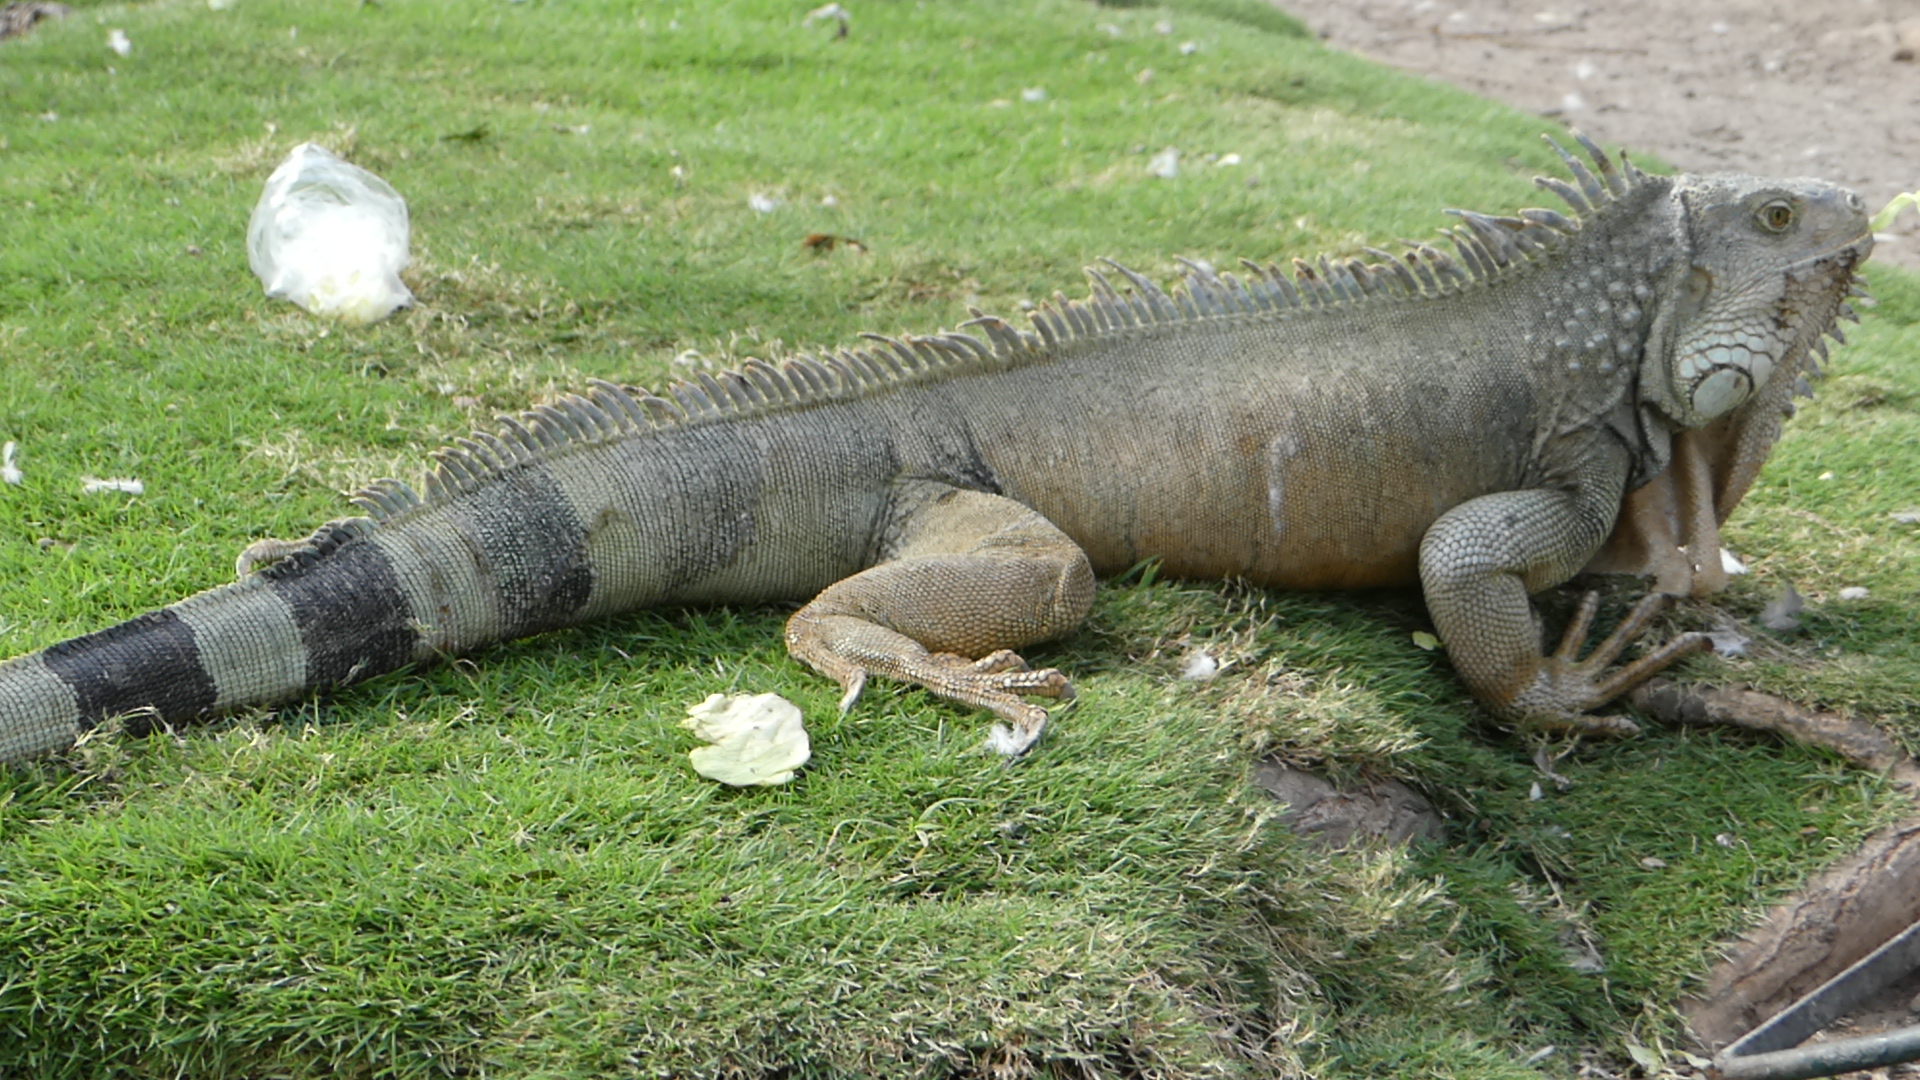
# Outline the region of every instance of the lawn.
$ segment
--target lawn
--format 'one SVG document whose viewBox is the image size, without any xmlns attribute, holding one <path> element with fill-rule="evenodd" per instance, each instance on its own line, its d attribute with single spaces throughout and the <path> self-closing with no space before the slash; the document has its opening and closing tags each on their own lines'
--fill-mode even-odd
<svg viewBox="0 0 1920 1080">
<path fill-rule="evenodd" d="M 839 717 L 836 688 L 785 657 L 776 608 L 643 612 L 169 737 L 92 739 L 58 761 L 0 771 L 0 1076 L 1571 1076 L 1586 1056 L 1630 1069 L 1626 1046 L 1679 1047 L 1674 1004 L 1754 914 L 1910 804 L 1887 784 L 1822 752 L 1734 733 L 1660 729 L 1561 759 L 1561 791 L 1412 636 L 1432 628 L 1413 593 L 1301 596 L 1139 575 L 1106 586 L 1085 629 L 1029 655 L 1074 676 L 1082 704 L 1012 768 L 982 748 L 986 716 L 884 685 Z M 595 378 L 652 385 L 749 355 L 850 343 L 860 331 L 926 331 L 1081 286 L 1080 268 L 1106 255 L 1168 281 L 1179 257 L 1275 259 L 1431 235 L 1447 205 L 1501 212 L 1542 201 L 1530 178 L 1558 165 L 1537 137 L 1549 122 L 1327 51 L 1254 0 L 1101 7 L 1075 0 L 857 3 L 846 39 L 795 3 L 448 0 L 161 0 L 80 9 L 0 49 L 0 440 L 16 442 L 23 484 L 0 487 L 0 656 L 24 653 L 228 581 L 238 548 L 346 514 L 343 493 L 379 476 L 415 477 L 442 441 Z M 1693 660 L 1682 674 L 1860 712 L 1920 747 L 1920 529 L 1891 516 L 1920 504 L 1920 281 L 1870 269 L 1877 300 L 1727 531 L 1753 572 L 1673 625 L 1740 624 L 1758 643 L 1751 658 Z M 330 324 L 262 295 L 245 256 L 246 219 L 272 166 L 300 141 L 318 140 L 391 181 L 413 212 L 413 308 L 365 329 Z M 1290 835 L 1249 773 L 1261 752 L 1333 773 L 1407 779 L 1449 815 L 1443 842 L 1329 854 Z M 785 788 L 727 791 L 689 769 L 685 706 L 731 690 L 784 693 L 807 710 L 815 759 Z M 1755 617 L 1788 582 L 1809 601 L 1797 635 L 1768 634 Z M 1206 684 L 1178 677 L 1193 648 L 1233 661 Z M 144 493 L 83 492 L 83 477 L 139 478 Z M 1172 148 L 1177 176 L 1148 168 Z"/>
</svg>

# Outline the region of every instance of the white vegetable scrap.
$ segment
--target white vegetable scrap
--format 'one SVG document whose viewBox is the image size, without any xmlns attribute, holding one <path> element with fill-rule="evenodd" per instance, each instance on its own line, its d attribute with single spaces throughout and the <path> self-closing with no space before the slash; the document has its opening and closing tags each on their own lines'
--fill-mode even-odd
<svg viewBox="0 0 1920 1080">
<path fill-rule="evenodd" d="M 112 478 L 102 479 L 90 477 L 82 477 L 82 493 L 87 494 L 106 492 L 117 492 L 132 495 L 140 495 L 144 493 L 144 485 L 141 480 L 130 478 Z"/>
<path fill-rule="evenodd" d="M 1728 627 L 1706 633 L 1715 654 L 1724 658 L 1742 657 L 1746 656 L 1751 645 L 1751 639 L 1734 628 Z"/>
<path fill-rule="evenodd" d="M 113 52 L 122 57 L 128 57 L 133 49 L 130 40 L 124 30 L 115 28 L 109 31 L 108 38 L 108 46 Z"/>
<path fill-rule="evenodd" d="M 1021 90 L 1021 99 L 1027 103 L 1037 103 L 1044 102 L 1047 98 L 1047 93 L 1044 88 L 1034 87 Z"/>
<path fill-rule="evenodd" d="M 1723 571 L 1730 576 L 1741 575 L 1748 573 L 1748 569 L 1736 554 L 1722 547 L 1720 554 Z"/>
<path fill-rule="evenodd" d="M 774 693 L 755 695 L 724 695 L 715 693 L 698 705 L 690 706 L 683 725 L 711 745 L 695 748 L 689 755 L 695 770 L 703 776 L 733 786 L 772 786 L 792 780 L 796 770 L 810 760 L 810 743 L 799 707 Z"/>
<path fill-rule="evenodd" d="M 1203 682 L 1212 680 L 1218 674 L 1220 667 L 1219 661 L 1207 651 L 1196 650 L 1188 654 L 1183 664 L 1180 676 L 1181 680 Z"/>
<path fill-rule="evenodd" d="M 1004 758 L 1011 760 L 1023 756 L 1037 739 L 1037 734 L 1018 732 L 1008 725 L 994 724 L 990 729 L 984 745 L 988 749 Z"/>
<path fill-rule="evenodd" d="M 817 21 L 832 21 L 837 23 L 836 37 L 846 38 L 850 30 L 850 13 L 838 3 L 829 3 L 812 10 L 804 18 L 803 25 L 810 25 Z"/>
<path fill-rule="evenodd" d="M 1179 153 L 1176 148 L 1168 147 L 1151 158 L 1147 165 L 1147 170 L 1150 175 L 1163 179 L 1175 179 L 1179 174 Z"/>
<path fill-rule="evenodd" d="M 1797 616 L 1804 608 L 1804 601 L 1792 584 L 1788 583 L 1778 595 L 1764 607 L 1759 617 L 1761 624 L 1768 629 L 1777 632 L 1788 632 L 1798 629 L 1801 625 Z"/>
<path fill-rule="evenodd" d="M 750 207 L 755 213 L 766 214 L 771 213 L 779 207 L 779 201 L 768 195 L 758 192 L 750 194 L 748 202 Z"/>
<path fill-rule="evenodd" d="M 1867 587 L 1853 586 L 1840 589 L 1838 595 L 1841 600 L 1848 601 L 1859 601 L 1869 599 L 1870 591 Z"/>
<path fill-rule="evenodd" d="M 17 486 L 22 484 L 24 480 L 24 474 L 15 464 L 17 445 L 14 441 L 8 441 L 0 449 L 0 480 L 8 484 Z"/>
</svg>

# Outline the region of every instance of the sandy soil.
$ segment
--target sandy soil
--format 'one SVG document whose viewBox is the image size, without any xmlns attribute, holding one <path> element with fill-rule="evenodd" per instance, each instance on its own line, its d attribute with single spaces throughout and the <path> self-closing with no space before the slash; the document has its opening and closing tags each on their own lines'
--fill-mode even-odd
<svg viewBox="0 0 1920 1080">
<path fill-rule="evenodd" d="M 1876 209 L 1898 192 L 1920 189 L 1920 0 L 1387 0 L 1276 0 L 1330 44 L 1578 127 L 1605 145 L 1654 153 L 1684 171 L 1817 176 L 1854 187 Z M 1909 212 L 1884 237 L 1873 258 L 1920 271 L 1920 216 Z"/>
</svg>

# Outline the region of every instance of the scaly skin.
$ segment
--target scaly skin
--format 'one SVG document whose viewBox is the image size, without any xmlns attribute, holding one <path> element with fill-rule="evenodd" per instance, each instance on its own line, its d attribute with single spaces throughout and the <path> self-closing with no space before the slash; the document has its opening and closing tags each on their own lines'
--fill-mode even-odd
<svg viewBox="0 0 1920 1080">
<path fill-rule="evenodd" d="M 1094 579 L 1154 558 L 1172 576 L 1242 578 L 1286 589 L 1420 584 L 1455 667 L 1495 716 L 1529 728 L 1621 734 L 1631 721 L 1586 715 L 1703 643 L 1686 636 L 1622 668 L 1613 663 L 1658 607 L 1657 596 L 1583 661 L 1589 605 L 1554 652 L 1544 653 L 1529 596 L 1593 565 L 1650 573 L 1693 590 L 1707 580 L 1680 556 L 1718 560 L 1709 534 L 1740 499 L 1776 435 L 1787 395 L 1838 315 L 1871 243 L 1858 197 L 1817 181 L 1647 176 L 1588 147 L 1594 168 L 1567 157 L 1575 182 L 1546 181 L 1576 212 L 1496 219 L 1463 213 L 1455 261 L 1433 250 L 1225 278 L 1199 266 L 1173 295 L 1124 270 L 1125 292 L 1096 272 L 1092 297 L 1040 308 L 1032 334 L 982 315 L 964 333 L 908 338 L 696 380 L 658 396 L 600 383 L 443 451 L 423 495 L 386 480 L 355 497 L 371 516 L 328 524 L 303 544 L 263 541 L 240 555 L 241 582 L 0 666 L 0 762 L 58 749 L 108 717 L 172 723 L 279 700 L 644 605 L 808 600 L 787 625 L 791 653 L 841 683 L 849 707 L 873 674 L 919 684 L 1008 720 L 995 745 L 1016 753 L 1036 739 L 1048 713 L 1026 698 L 1070 699 L 1064 674 L 1030 670 L 1013 650 L 1072 631 L 1090 607 Z"/>
</svg>

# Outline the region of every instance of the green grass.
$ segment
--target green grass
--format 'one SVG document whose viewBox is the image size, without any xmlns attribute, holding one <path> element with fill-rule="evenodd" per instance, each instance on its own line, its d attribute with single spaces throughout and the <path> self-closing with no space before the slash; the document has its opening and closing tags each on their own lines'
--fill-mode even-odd
<svg viewBox="0 0 1920 1080">
<path fill-rule="evenodd" d="M 1574 786 L 1533 800 L 1530 748 L 1487 723 L 1439 657 L 1410 644 L 1427 620 L 1415 596 L 1301 596 L 1138 580 L 1105 590 L 1086 631 L 1034 655 L 1074 673 L 1083 701 L 1034 756 L 1010 769 L 980 750 L 983 717 L 887 687 L 838 718 L 834 690 L 784 658 L 777 610 L 657 612 L 501 647 L 466 662 L 170 738 L 90 741 L 64 761 L 0 775 L 0 1076 L 1171 1075 L 1571 1075 L 1579 1053 L 1676 1038 L 1671 1005 L 1751 914 L 1900 809 L 1900 794 L 1813 751 L 1730 734 L 1662 730 L 1561 761 Z M 1500 209 L 1537 202 L 1528 177 L 1549 167 L 1538 120 L 1324 51 L 1260 5 L 1204 0 L 1164 8 L 967 2 L 859 5 L 844 42 L 788 4 L 310 2 L 88 7 L 0 50 L 0 435 L 19 443 L 26 484 L 0 489 L 0 654 L 21 653 L 220 583 L 249 539 L 302 534 L 345 508 L 338 492 L 383 474 L 409 475 L 442 439 L 594 376 L 658 384 L 689 364 L 875 331 L 924 330 L 1065 288 L 1099 255 L 1166 275 L 1175 256 L 1274 258 L 1427 234 L 1445 204 Z M 1728 536 L 1755 569 L 1718 603 L 1762 641 L 1757 659 L 1695 662 L 1688 673 L 1863 711 L 1917 743 L 1916 530 L 1887 516 L 1919 503 L 1920 285 L 1876 271 L 1881 302 L 1784 441 Z M 350 153 L 409 198 L 418 307 L 371 329 L 333 328 L 262 296 L 244 261 L 245 219 L 272 164 L 309 137 Z M 1348 775 L 1386 772 L 1414 781 L 1450 814 L 1446 843 L 1335 856 L 1302 847 L 1246 778 L 1256 750 Z M 810 715 L 815 762 L 781 790 L 722 792 L 687 768 L 683 707 L 731 688 L 786 693 Z M 1804 631 L 1782 640 L 1751 630 L 1751 616 L 1789 580 L 1811 600 Z M 1205 687 L 1178 681 L 1179 656 L 1198 643 L 1236 660 Z M 140 477 L 144 496 L 81 495 L 85 475 Z M 1167 145 L 1183 152 L 1178 180 L 1151 179 L 1144 162 Z M 861 238 L 868 252 L 805 250 L 812 231 Z M 1604 971 L 1576 972 L 1569 949 L 1598 952 Z M 134 42 L 124 60 L 104 47 L 111 26 Z"/>
</svg>

